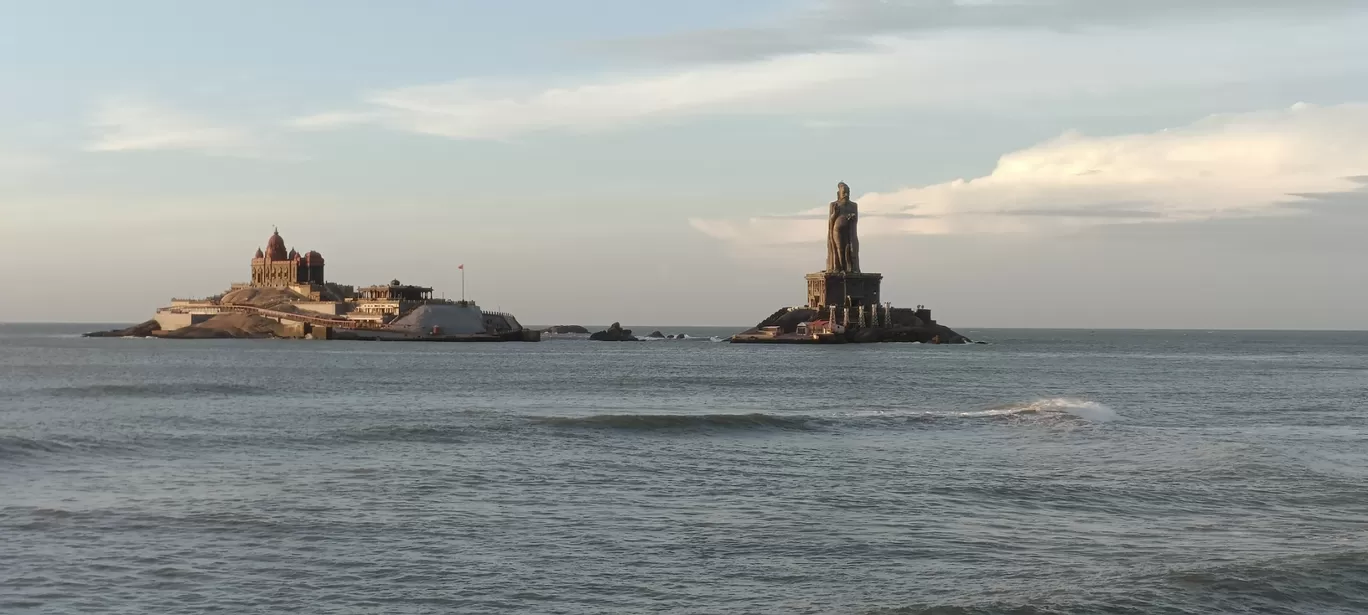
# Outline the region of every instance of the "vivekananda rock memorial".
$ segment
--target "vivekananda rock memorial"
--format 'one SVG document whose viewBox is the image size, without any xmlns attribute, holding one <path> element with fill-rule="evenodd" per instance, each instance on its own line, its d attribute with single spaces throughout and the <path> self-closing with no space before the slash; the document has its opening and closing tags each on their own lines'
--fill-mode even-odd
<svg viewBox="0 0 1368 615">
<path fill-rule="evenodd" d="M 250 282 L 236 283 L 221 295 L 200 299 L 173 299 L 170 305 L 157 310 L 154 319 L 127 329 L 87 334 L 96 337 L 159 337 L 173 339 L 234 338 L 290 338 L 383 341 L 540 341 L 540 332 L 524 328 L 511 314 L 482 310 L 474 301 L 433 298 L 433 288 L 398 282 L 357 288 L 328 281 L 325 275 L 325 259 L 319 252 L 290 250 L 277 230 L 268 239 L 264 248 L 258 248 L 250 261 Z"/>
<path fill-rule="evenodd" d="M 838 184 L 837 199 L 829 204 L 827 231 L 827 256 L 825 270 L 806 274 L 807 300 L 802 306 L 780 308 L 756 326 L 731 337 L 732 343 L 872 343 L 876 342 L 969 343 L 968 339 L 932 319 L 930 310 L 922 306 L 911 308 L 894 307 L 891 302 L 882 301 L 880 292 L 883 274 L 862 271 L 860 267 L 858 231 L 858 203 L 849 199 L 849 187 L 843 182 Z"/>
</svg>

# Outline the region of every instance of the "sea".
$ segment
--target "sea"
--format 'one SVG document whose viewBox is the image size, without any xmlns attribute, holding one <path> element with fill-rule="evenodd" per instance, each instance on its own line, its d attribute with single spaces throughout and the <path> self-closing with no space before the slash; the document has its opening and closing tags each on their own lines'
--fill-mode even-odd
<svg viewBox="0 0 1368 615">
<path fill-rule="evenodd" d="M 1368 332 L 962 330 L 982 345 L 737 346 L 712 340 L 740 329 L 635 328 L 691 335 L 690 339 L 607 344 L 557 335 L 539 343 L 403 344 L 376 342 L 102 339 L 79 338 L 91 325 L 0 325 L 0 613 L 232 613 L 422 614 L 435 613 L 815 613 L 958 615 L 1293 613 L 1325 615 L 1368 613 Z"/>
</svg>

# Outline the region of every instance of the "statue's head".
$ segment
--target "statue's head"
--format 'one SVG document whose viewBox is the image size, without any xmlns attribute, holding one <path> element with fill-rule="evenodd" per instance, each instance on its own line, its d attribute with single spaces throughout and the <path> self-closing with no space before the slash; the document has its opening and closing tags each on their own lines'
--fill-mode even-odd
<svg viewBox="0 0 1368 615">
<path fill-rule="evenodd" d="M 837 197 L 838 201 L 844 202 L 849 200 L 849 187 L 843 182 L 839 182 L 837 188 Z"/>
</svg>

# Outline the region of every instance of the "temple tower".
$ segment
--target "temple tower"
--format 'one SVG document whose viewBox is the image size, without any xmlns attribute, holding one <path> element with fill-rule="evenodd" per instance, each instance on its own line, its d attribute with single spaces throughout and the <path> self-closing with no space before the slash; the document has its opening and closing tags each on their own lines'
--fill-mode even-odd
<svg viewBox="0 0 1368 615">
<path fill-rule="evenodd" d="M 287 249 L 285 241 L 276 230 L 268 240 L 264 250 L 258 248 L 251 262 L 251 287 L 262 287 L 284 288 L 297 285 L 321 285 L 325 282 L 324 271 L 325 262 L 322 255 L 315 251 L 310 251 L 303 255 L 292 249 Z"/>
</svg>

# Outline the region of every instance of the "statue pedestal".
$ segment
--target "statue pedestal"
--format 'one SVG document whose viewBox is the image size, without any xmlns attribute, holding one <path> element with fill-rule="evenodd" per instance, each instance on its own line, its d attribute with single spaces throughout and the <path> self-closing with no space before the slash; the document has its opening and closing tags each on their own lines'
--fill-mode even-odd
<svg viewBox="0 0 1368 615">
<path fill-rule="evenodd" d="M 851 307 L 877 305 L 881 302 L 880 289 L 882 274 L 876 273 L 859 273 L 817 272 L 805 275 L 808 285 L 808 306 L 814 308 L 829 306 L 846 306 L 849 298 Z"/>
</svg>

